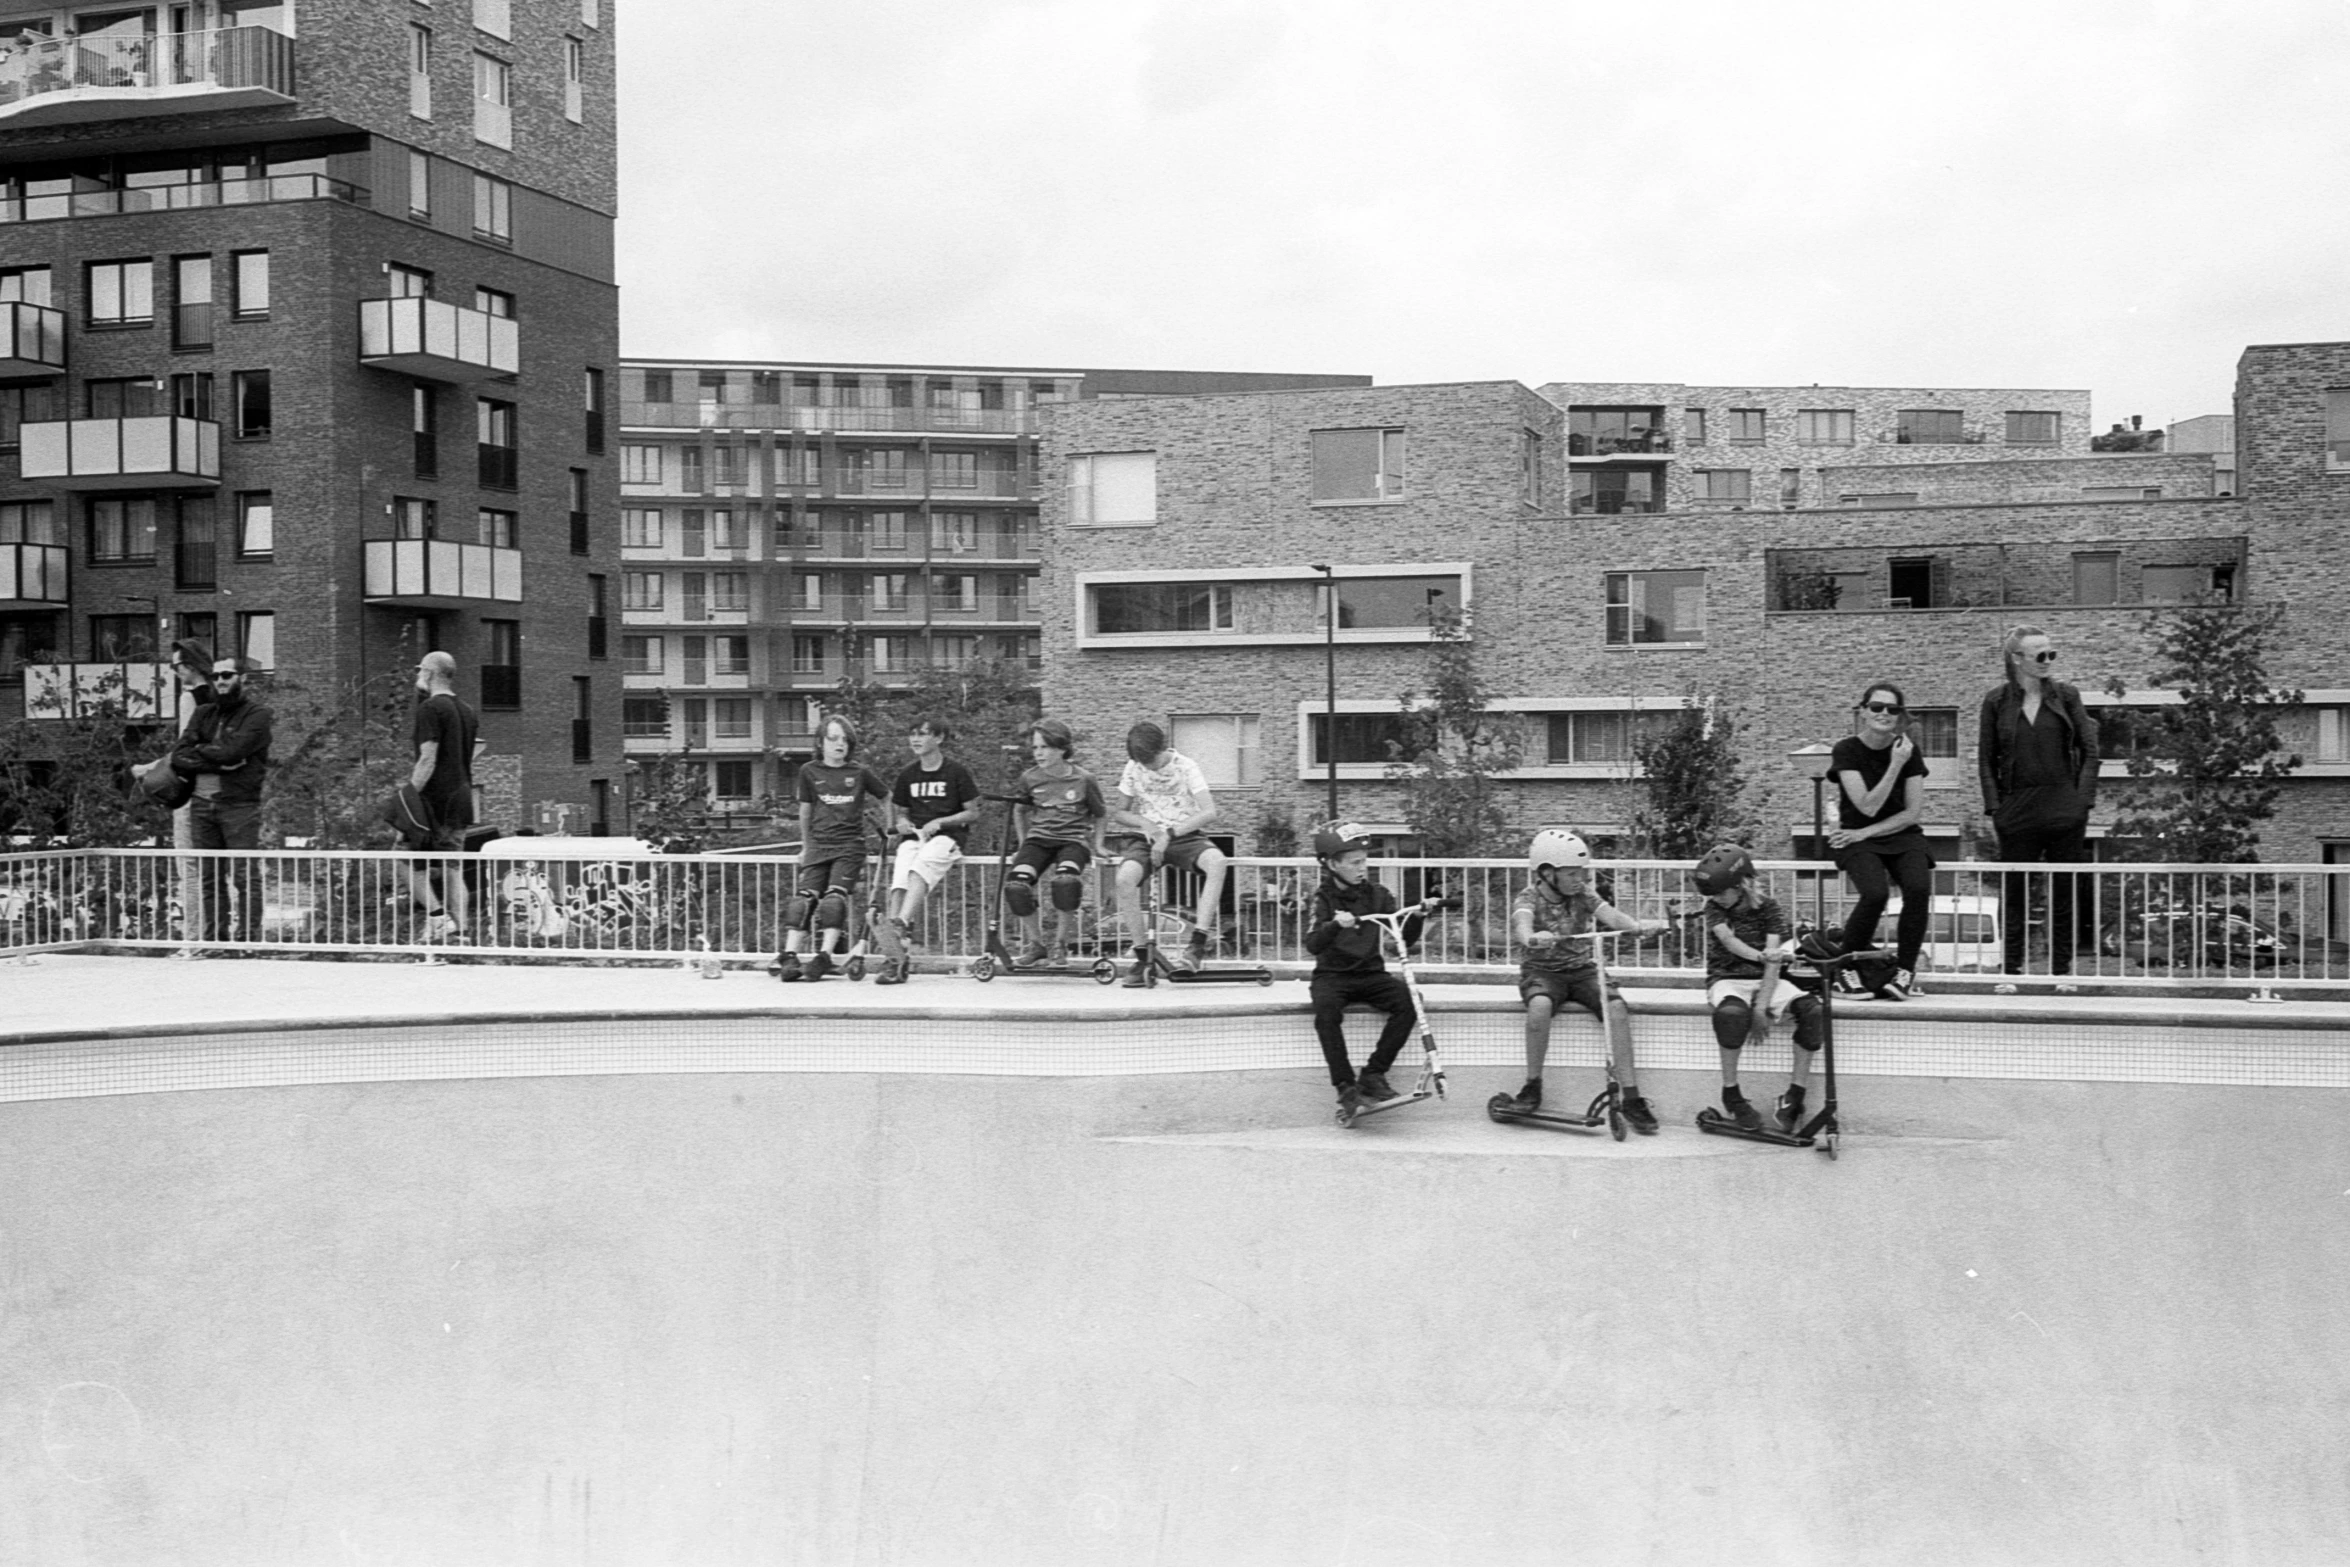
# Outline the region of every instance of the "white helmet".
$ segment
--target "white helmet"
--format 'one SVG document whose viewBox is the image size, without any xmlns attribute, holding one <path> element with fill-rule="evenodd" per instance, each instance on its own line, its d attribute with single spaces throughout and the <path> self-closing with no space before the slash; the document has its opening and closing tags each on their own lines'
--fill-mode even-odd
<svg viewBox="0 0 2350 1567">
<path fill-rule="evenodd" d="M 1538 874 L 1548 869 L 1576 869 L 1589 867 L 1592 858 L 1588 845 L 1578 834 L 1565 829 L 1552 828 L 1542 830 L 1535 835 L 1528 852 L 1529 867 Z"/>
</svg>

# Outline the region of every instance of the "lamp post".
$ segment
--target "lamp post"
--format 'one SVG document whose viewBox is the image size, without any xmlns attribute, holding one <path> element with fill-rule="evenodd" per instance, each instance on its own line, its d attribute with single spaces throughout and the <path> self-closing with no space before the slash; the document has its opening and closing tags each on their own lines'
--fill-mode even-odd
<svg viewBox="0 0 2350 1567">
<path fill-rule="evenodd" d="M 1325 625 L 1325 672 L 1326 678 L 1325 741 L 1328 821 L 1335 823 L 1339 816 L 1339 802 L 1335 694 L 1335 628 L 1338 617 L 1335 570 L 1329 564 L 1314 563 L 1308 568 L 1321 574 Z"/>
<path fill-rule="evenodd" d="M 1812 742 L 1788 751 L 1788 762 L 1798 773 L 1811 781 L 1814 825 L 1813 844 L 1815 855 L 1825 856 L 1823 784 L 1828 775 L 1834 747 L 1822 742 Z M 1815 869 L 1815 925 L 1825 926 L 1824 903 L 1825 873 Z"/>
</svg>

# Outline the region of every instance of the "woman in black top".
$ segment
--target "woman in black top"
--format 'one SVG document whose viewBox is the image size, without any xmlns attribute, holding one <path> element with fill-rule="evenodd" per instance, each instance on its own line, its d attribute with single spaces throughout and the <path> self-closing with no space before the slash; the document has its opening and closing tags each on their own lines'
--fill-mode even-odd
<svg viewBox="0 0 2350 1567">
<path fill-rule="evenodd" d="M 1998 858 L 2007 862 L 2077 863 L 2087 860 L 2086 835 L 2100 762 L 2098 728 L 2074 687 L 2052 677 L 2057 654 L 2042 628 L 2021 624 L 2005 638 L 2007 678 L 1984 697 L 1980 710 L 1978 760 L 1984 808 L 1998 840 Z M 2050 970 L 2057 975 L 2070 974 L 2076 941 L 2073 873 L 2049 874 Z M 2011 975 L 2023 972 L 2026 950 L 2029 873 L 2013 872 L 2003 878 L 2004 970 Z"/>
<path fill-rule="evenodd" d="M 1889 1000 L 1905 1000 L 1915 986 L 1915 972 L 1931 915 L 1933 859 L 1921 828 L 1923 783 L 1928 770 L 1914 742 L 1903 728 L 1907 702 L 1900 688 L 1882 682 L 1868 687 L 1857 708 L 1861 732 L 1836 743 L 1828 776 L 1838 781 L 1839 826 L 1827 839 L 1836 863 L 1860 893 L 1842 932 L 1846 951 L 1875 945 L 1877 927 L 1894 882 L 1902 889 L 1902 907 L 1896 934 L 1897 975 L 1878 992 Z"/>
</svg>

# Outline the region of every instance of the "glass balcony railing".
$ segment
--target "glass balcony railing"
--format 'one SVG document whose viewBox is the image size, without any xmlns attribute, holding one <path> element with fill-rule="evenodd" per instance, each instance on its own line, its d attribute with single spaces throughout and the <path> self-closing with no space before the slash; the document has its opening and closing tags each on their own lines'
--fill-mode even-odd
<svg viewBox="0 0 2350 1567">
<path fill-rule="evenodd" d="M 1629 429 L 1614 431 L 1570 432 L 1568 439 L 1568 455 L 1572 458 L 1583 458 L 1672 453 L 1675 447 L 1671 435 L 1663 429 Z"/>
<path fill-rule="evenodd" d="M 69 601 L 69 551 L 65 546 L 33 543 L 0 543 L 0 608 L 19 609 L 66 605 Z"/>
<path fill-rule="evenodd" d="M 23 716 L 32 719 L 67 719 L 113 713 L 134 721 L 154 720 L 172 712 L 176 686 L 167 664 L 135 660 L 39 664 L 23 665 Z"/>
<path fill-rule="evenodd" d="M 245 26 L 168 34 L 47 38 L 23 32 L 0 61 L 0 126 L 96 122 L 131 117 L 289 104 L 295 101 L 295 41 L 267 27 Z"/>
<path fill-rule="evenodd" d="M 519 332 L 516 320 L 423 297 L 360 300 L 360 357 L 362 364 L 424 379 L 461 384 L 519 373 Z"/>
<path fill-rule="evenodd" d="M 834 407 L 766 402 L 661 402 L 627 401 L 621 406 L 624 425 L 652 428 L 795 430 L 822 432 L 1031 434 L 1039 427 L 1034 410 L 888 407 Z"/>
<path fill-rule="evenodd" d="M 0 377 L 33 377 L 61 375 L 66 369 L 66 319 L 63 311 L 46 306 L 17 301 L 0 302 Z"/>
<path fill-rule="evenodd" d="M 366 189 L 317 174 L 287 174 L 202 182 L 120 188 L 95 186 L 66 192 L 29 191 L 18 197 L 0 198 L 0 223 L 6 223 L 318 199 L 338 200 L 363 207 L 370 204 Z"/>
<path fill-rule="evenodd" d="M 213 421 L 160 415 L 124 418 L 29 422 L 21 425 L 20 473 L 26 481 L 44 482 L 79 491 L 216 487 L 220 479 L 220 426 Z"/>
<path fill-rule="evenodd" d="M 406 539 L 365 541 L 364 596 L 371 602 L 432 607 L 457 607 L 467 602 L 519 603 L 523 597 L 521 550 L 452 540 Z"/>
</svg>

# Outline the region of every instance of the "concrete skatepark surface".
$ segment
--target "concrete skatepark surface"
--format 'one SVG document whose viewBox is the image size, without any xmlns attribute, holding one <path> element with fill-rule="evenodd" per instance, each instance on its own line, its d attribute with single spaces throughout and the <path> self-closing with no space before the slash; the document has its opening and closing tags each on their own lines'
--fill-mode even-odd
<svg viewBox="0 0 2350 1567">
<path fill-rule="evenodd" d="M 2342 1311 L 2350 1182 L 2338 1091 L 1882 1079 L 1849 1084 L 1843 1159 L 1702 1137 L 1688 1122 L 1711 1090 L 1700 1074 L 1647 1073 L 1668 1127 L 1654 1142 L 1489 1124 L 1481 1104 L 1516 1073 L 1455 1071 L 1451 1097 L 1340 1131 L 1311 1070 L 1078 1079 L 835 1074 L 582 1077 L 168 1093 L 0 1105 L 0 1561 L 48 1567 L 844 1563 L 2340 1563 L 2350 1536 L 2350 1318 Z M 1553 1074 L 1554 1099 L 1591 1091 L 1589 1071 Z"/>
</svg>

